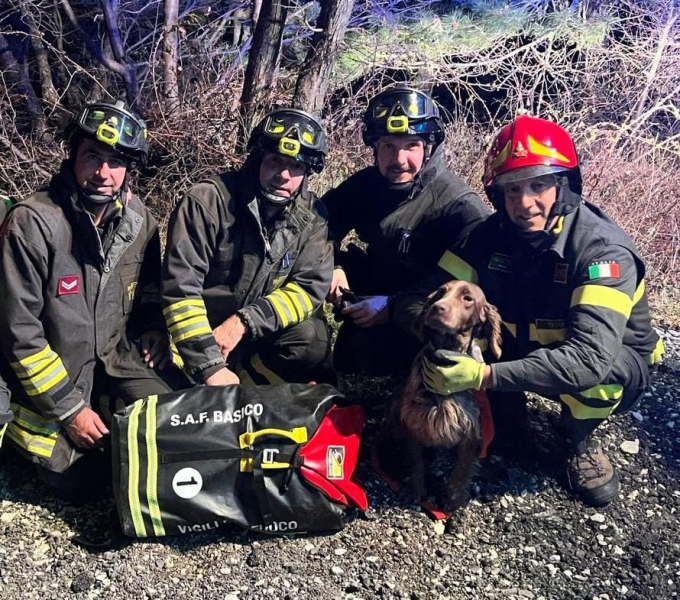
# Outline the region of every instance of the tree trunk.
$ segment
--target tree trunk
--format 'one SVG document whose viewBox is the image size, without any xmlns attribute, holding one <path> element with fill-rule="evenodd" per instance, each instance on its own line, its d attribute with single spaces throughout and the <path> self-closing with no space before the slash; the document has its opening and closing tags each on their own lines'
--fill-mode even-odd
<svg viewBox="0 0 680 600">
<path fill-rule="evenodd" d="M 21 12 L 22 18 L 29 28 L 32 48 L 35 55 L 41 87 L 43 100 L 49 104 L 52 111 L 60 105 L 60 99 L 53 82 L 50 64 L 49 65 L 48 54 L 42 39 L 42 35 L 35 20 L 34 12 L 36 8 L 33 3 L 25 1 L 21 3 Z"/>
<path fill-rule="evenodd" d="M 4 86 L 13 106 L 18 107 L 17 114 L 17 123 L 20 128 L 33 126 L 40 131 L 44 130 L 45 121 L 40 101 L 30 81 L 26 56 L 26 52 L 22 52 L 23 56 L 17 57 L 12 50 L 9 43 L 4 35 L 0 32 L 0 68 L 4 73 Z"/>
<path fill-rule="evenodd" d="M 60 3 L 70 22 L 79 32 L 82 39 L 93 56 L 108 69 L 122 77 L 125 84 L 128 102 L 135 109 L 138 101 L 138 90 L 135 67 L 116 60 L 103 51 L 99 44 L 81 27 L 69 0 L 60 0 Z M 107 22 L 107 33 L 112 46 L 112 50 L 114 54 L 121 51 L 120 38 L 120 33 L 117 23 L 117 19 L 112 23 Z M 112 9 L 117 16 L 117 2 L 112 2 L 112 6 L 107 5 L 107 0 L 103 0 L 105 14 Z"/>
<path fill-rule="evenodd" d="M 178 18 L 179 0 L 165 0 L 165 15 L 163 49 L 164 89 L 166 108 L 171 117 L 175 115 L 179 108 L 179 96 L 178 67 L 177 63 L 178 59 L 179 38 L 178 33 Z"/>
<path fill-rule="evenodd" d="M 237 147 L 240 152 L 246 148 L 247 137 L 255 120 L 257 113 L 261 111 L 272 83 L 279 56 L 285 22 L 289 4 L 289 0 L 263 0 L 260 14 L 254 34 L 245 75 L 244 85 L 239 110 L 240 114 Z"/>
<path fill-rule="evenodd" d="M 330 82 L 330 76 L 354 6 L 354 0 L 327 0 L 322 3 L 322 7 L 317 24 L 318 30 L 313 35 L 304 65 L 298 77 L 294 97 L 294 105 L 316 114 L 320 114 L 323 107 L 324 101 Z"/>
</svg>

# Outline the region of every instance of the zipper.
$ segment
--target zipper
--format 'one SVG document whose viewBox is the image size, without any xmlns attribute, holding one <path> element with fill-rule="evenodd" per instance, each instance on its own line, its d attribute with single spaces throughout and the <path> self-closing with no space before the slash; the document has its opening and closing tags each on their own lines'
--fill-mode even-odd
<svg viewBox="0 0 680 600">
<path fill-rule="evenodd" d="M 402 232 L 402 236 L 398 246 L 397 253 L 404 255 L 409 253 L 411 240 L 410 240 L 412 233 L 413 229 L 406 229 Z"/>
</svg>

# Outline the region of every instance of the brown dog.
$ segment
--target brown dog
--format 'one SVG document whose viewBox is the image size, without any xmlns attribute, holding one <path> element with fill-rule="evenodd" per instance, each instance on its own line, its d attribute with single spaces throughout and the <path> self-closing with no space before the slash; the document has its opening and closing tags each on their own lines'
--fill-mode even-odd
<svg viewBox="0 0 680 600">
<path fill-rule="evenodd" d="M 427 390 L 422 381 L 421 366 L 423 354 L 436 361 L 438 355 L 450 351 L 469 354 L 481 362 L 481 352 L 473 339 L 485 338 L 494 356 L 500 358 L 501 320 L 496 308 L 487 302 L 483 292 L 477 285 L 461 281 L 450 281 L 430 295 L 419 316 L 419 326 L 427 345 L 416 358 L 402 395 L 393 406 L 391 418 L 392 425 L 400 428 L 407 445 L 410 465 L 408 482 L 411 490 L 419 500 L 425 497 L 425 470 L 424 447 L 455 447 L 457 451 L 456 465 L 449 477 L 442 505 L 445 511 L 451 512 L 463 505 L 466 497 L 465 487 L 479 456 L 482 445 L 482 438 L 479 406 L 471 391 L 446 396 L 438 395 Z"/>
</svg>

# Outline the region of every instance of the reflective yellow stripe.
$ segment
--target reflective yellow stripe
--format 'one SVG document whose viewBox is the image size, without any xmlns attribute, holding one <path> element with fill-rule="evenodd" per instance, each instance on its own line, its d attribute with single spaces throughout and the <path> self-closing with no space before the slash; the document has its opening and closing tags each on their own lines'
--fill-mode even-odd
<svg viewBox="0 0 680 600">
<path fill-rule="evenodd" d="M 207 314 L 206 308 L 190 308 L 182 312 L 179 312 L 170 316 L 166 316 L 166 322 L 169 327 L 177 323 L 193 317 L 201 316 L 205 318 Z"/>
<path fill-rule="evenodd" d="M 27 408 L 16 403 L 11 403 L 10 407 L 14 415 L 14 421 L 23 427 L 35 433 L 40 433 L 52 438 L 57 438 L 61 430 L 60 426 L 54 421 L 46 419 L 39 414 Z"/>
<path fill-rule="evenodd" d="M 585 305 L 597 306 L 613 310 L 629 318 L 632 308 L 632 300 L 627 294 L 613 288 L 597 285 L 585 285 L 576 289 L 572 294 L 570 306 Z"/>
<path fill-rule="evenodd" d="M 43 375 L 42 373 L 38 381 L 49 375 L 49 379 L 40 385 L 36 386 L 36 380 L 37 376 L 31 380 L 22 381 L 22 383 L 26 392 L 29 396 L 35 396 L 43 393 L 51 389 L 64 379 L 65 379 L 68 375 L 64 366 L 60 358 L 53 368 Z"/>
<path fill-rule="evenodd" d="M 265 297 L 270 301 L 275 312 L 281 321 L 284 328 L 287 327 L 290 321 L 289 320 L 286 313 L 286 308 L 282 300 L 276 296 L 273 293 Z"/>
<path fill-rule="evenodd" d="M 633 301 L 632 303 L 634 307 L 642 298 L 644 294 L 645 290 L 645 282 L 643 278 L 638 286 L 633 297 Z"/>
<path fill-rule="evenodd" d="M 32 363 L 31 367 L 26 369 L 15 369 L 15 371 L 20 380 L 24 380 L 28 379 L 54 363 L 59 359 L 58 355 L 54 352 L 52 350 L 46 358 L 40 360 L 36 363 Z"/>
<path fill-rule="evenodd" d="M 16 423 L 12 422 L 7 429 L 7 436 L 15 442 L 16 444 L 30 453 L 47 458 L 52 456 L 57 440 L 38 435 L 34 435 L 19 427 Z"/>
<path fill-rule="evenodd" d="M 288 294 L 279 289 L 280 290 L 274 290 L 271 295 L 275 296 L 281 300 L 287 309 L 290 316 L 290 322 L 293 324 L 298 322 L 297 313 L 290 298 Z"/>
<path fill-rule="evenodd" d="M 509 331 L 512 336 L 516 338 L 517 336 L 517 326 L 516 324 L 503 321 L 503 326 Z"/>
<path fill-rule="evenodd" d="M 261 358 L 259 354 L 254 354 L 256 355 L 251 356 L 249 360 L 250 364 L 254 370 L 264 377 L 266 381 L 270 384 L 278 384 L 287 383 L 283 379 L 264 365 Z"/>
<path fill-rule="evenodd" d="M 183 320 L 173 325 L 169 328 L 170 333 L 173 334 L 187 328 L 194 329 L 197 327 L 190 327 L 193 326 L 198 326 L 205 327 L 210 325 L 206 318 L 201 316 L 202 317 L 195 317 Z"/>
<path fill-rule="evenodd" d="M 294 293 L 280 289 L 272 293 L 285 300 L 286 306 L 290 309 L 292 316 L 291 322 L 294 324 L 301 322 L 304 318 L 304 311 L 301 303 Z"/>
<path fill-rule="evenodd" d="M 285 288 L 289 288 L 294 291 L 298 293 L 302 298 L 307 308 L 306 316 L 310 316 L 314 309 L 313 304 L 310 297 L 308 293 L 304 290 L 297 284 L 293 282 L 289 282 L 291 283 L 286 284 Z"/>
<path fill-rule="evenodd" d="M 300 322 L 305 319 L 306 314 L 301 301 L 297 293 L 289 291 L 284 291 L 285 295 L 290 299 L 295 309 L 297 316 L 297 322 Z"/>
<path fill-rule="evenodd" d="M 155 536 L 165 535 L 164 527 L 158 500 L 157 488 L 158 470 L 158 457 L 156 437 L 156 417 L 157 395 L 152 395 L 147 399 L 146 416 L 146 437 L 147 459 L 147 502 L 150 516 L 153 526 Z"/>
<path fill-rule="evenodd" d="M 623 397 L 623 386 L 619 384 L 601 384 L 579 392 L 579 394 L 587 398 L 591 398 L 604 401 L 619 400 Z"/>
<path fill-rule="evenodd" d="M 40 351 L 33 355 L 21 359 L 17 362 L 12 362 L 11 364 L 15 371 L 20 367 L 23 367 L 28 370 L 32 365 L 32 363 L 38 362 L 44 358 L 49 354 L 53 352 L 51 348 L 48 344 Z"/>
<path fill-rule="evenodd" d="M 663 341 L 661 338 L 659 338 L 656 345 L 654 350 L 646 359 L 647 364 L 651 366 L 657 364 L 662 360 L 665 349 Z"/>
<path fill-rule="evenodd" d="M 179 309 L 188 306 L 192 306 L 206 308 L 203 299 L 199 298 L 193 298 L 176 302 L 170 305 L 163 310 L 163 314 L 166 315 Z"/>
<path fill-rule="evenodd" d="M 2 447 L 3 439 L 4 439 L 4 435 L 7 429 L 8 425 L 8 423 L 5 423 L 4 425 L 0 427 L 0 448 Z"/>
<path fill-rule="evenodd" d="M 294 309 L 287 298 L 279 290 L 275 290 L 270 294 L 265 297 L 271 301 L 280 320 L 281 320 L 283 327 L 287 327 L 290 324 L 295 324 L 296 322 Z"/>
<path fill-rule="evenodd" d="M 530 324 L 529 331 L 529 337 L 530 341 L 535 341 L 542 345 L 548 345 L 557 342 L 564 341 L 567 337 L 567 329 L 563 328 L 555 329 L 537 328 L 535 324 Z"/>
<path fill-rule="evenodd" d="M 173 339 L 176 344 L 184 340 L 201 335 L 208 334 L 212 334 L 212 329 L 210 326 L 206 326 L 195 329 L 193 329 L 183 334 L 179 335 L 173 335 Z"/>
<path fill-rule="evenodd" d="M 438 266 L 457 279 L 477 284 L 478 280 L 477 274 L 474 268 L 462 259 L 448 250 L 447 250 L 438 262 Z"/>
<path fill-rule="evenodd" d="M 580 420 L 589 419 L 596 419 L 603 420 L 609 417 L 614 412 L 620 401 L 617 401 L 609 407 L 597 408 L 587 406 L 571 395 L 564 394 L 559 397 L 564 403 L 568 405 L 572 415 L 576 419 Z"/>
<path fill-rule="evenodd" d="M 32 355 L 11 364 L 24 389 L 29 396 L 35 396 L 47 392 L 69 376 L 59 355 L 47 344 L 43 349 Z"/>
<path fill-rule="evenodd" d="M 138 422 L 140 413 L 144 402 L 140 400 L 134 404 L 129 417 L 127 434 L 128 456 L 128 500 L 131 516 L 135 531 L 136 537 L 146 537 L 147 534 L 142 514 L 139 493 L 139 476 L 140 460 L 137 436 L 138 432 Z"/>
</svg>

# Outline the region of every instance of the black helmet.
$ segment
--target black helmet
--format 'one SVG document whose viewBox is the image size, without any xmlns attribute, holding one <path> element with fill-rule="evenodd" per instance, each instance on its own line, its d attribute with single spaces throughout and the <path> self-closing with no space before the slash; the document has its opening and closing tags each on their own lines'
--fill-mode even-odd
<svg viewBox="0 0 680 600">
<path fill-rule="evenodd" d="M 70 123 L 67 132 L 72 144 L 82 136 L 94 139 L 111 147 L 118 152 L 138 162 L 143 164 L 148 154 L 147 135 L 147 128 L 145 122 L 128 107 L 124 101 L 119 100 L 114 103 L 103 101 L 99 101 L 87 104 Z"/>
<path fill-rule="evenodd" d="M 440 115 L 439 110 L 434 101 L 428 94 L 408 87 L 404 84 L 397 84 L 372 98 L 363 119 L 364 123 L 362 135 L 364 143 L 368 146 L 373 146 L 380 137 L 388 135 L 416 135 L 422 137 L 425 143 L 436 146 L 444 140 L 444 128 Z"/>
<path fill-rule="evenodd" d="M 293 158 L 306 164 L 318 173 L 323 169 L 328 151 L 326 139 L 321 123 L 312 116 L 302 110 L 292 109 L 281 109 L 269 112 L 254 129 L 250 136 L 247 147 L 247 152 L 269 151 Z"/>
</svg>

